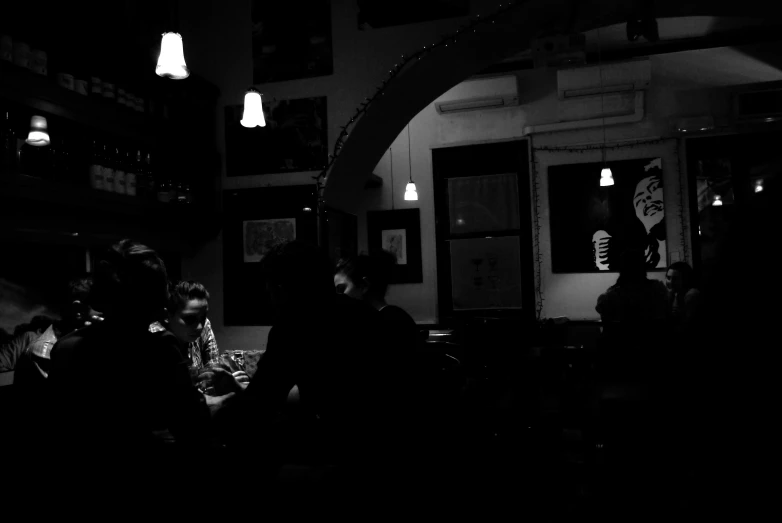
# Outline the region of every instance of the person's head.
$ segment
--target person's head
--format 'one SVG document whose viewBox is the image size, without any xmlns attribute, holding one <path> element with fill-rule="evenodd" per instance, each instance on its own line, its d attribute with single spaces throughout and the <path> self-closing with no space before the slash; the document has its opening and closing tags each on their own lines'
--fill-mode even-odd
<svg viewBox="0 0 782 523">
<path fill-rule="evenodd" d="M 272 302 L 276 307 L 300 307 L 323 302 L 333 298 L 334 292 L 331 263 L 326 253 L 315 245 L 298 240 L 277 244 L 266 253 L 259 264 Z"/>
<path fill-rule="evenodd" d="M 19 325 L 15 328 L 14 336 L 18 336 L 27 332 L 34 332 L 41 335 L 47 328 L 53 324 L 55 320 L 47 316 L 41 315 L 36 315 L 27 323 Z"/>
<path fill-rule="evenodd" d="M 161 318 L 167 305 L 168 289 L 167 273 L 164 263 L 155 251 L 144 245 L 126 239 L 112 246 L 95 266 L 91 298 L 95 308 L 103 312 L 107 319 L 129 323 L 147 328 L 149 324 Z"/>
<path fill-rule="evenodd" d="M 207 290 L 201 283 L 193 281 L 181 281 L 176 283 L 172 283 L 169 288 L 169 299 L 167 308 L 170 331 L 183 343 L 191 343 L 199 338 L 205 325 L 209 309 L 209 294 Z"/>
<path fill-rule="evenodd" d="M 679 293 L 685 292 L 694 287 L 694 272 L 691 266 L 685 262 L 675 262 L 669 266 L 666 275 L 666 287 L 670 292 Z"/>
<path fill-rule="evenodd" d="M 653 227 L 662 221 L 664 217 L 664 201 L 662 181 L 660 175 L 653 175 L 642 179 L 636 186 L 633 199 L 633 204 L 637 218 L 641 221 L 645 228 L 648 234 Z"/>
<path fill-rule="evenodd" d="M 370 255 L 363 254 L 352 258 L 341 260 L 337 265 L 334 277 L 334 284 L 336 291 L 352 298 L 368 301 L 383 301 L 390 281 L 392 269 L 396 262 L 394 255 L 386 251 L 382 250 Z"/>
<path fill-rule="evenodd" d="M 647 280 L 647 276 L 643 252 L 635 249 L 631 249 L 623 252 L 620 259 L 620 272 L 616 284 L 619 286 L 625 286 L 638 284 Z"/>
</svg>

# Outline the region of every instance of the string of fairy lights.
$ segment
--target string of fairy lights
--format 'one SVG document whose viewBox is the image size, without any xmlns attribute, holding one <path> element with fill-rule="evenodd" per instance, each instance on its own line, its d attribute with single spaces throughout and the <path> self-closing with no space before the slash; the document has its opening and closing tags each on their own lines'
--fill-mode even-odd
<svg viewBox="0 0 782 523">
<path fill-rule="evenodd" d="M 544 258 L 544 253 L 540 246 L 542 207 L 540 161 L 537 153 L 546 152 L 585 154 L 589 153 L 623 149 L 644 148 L 648 151 L 649 146 L 673 144 L 672 151 L 673 162 L 669 165 L 664 165 L 664 170 L 675 168 L 675 175 L 679 182 L 677 189 L 679 204 L 676 214 L 678 222 L 679 242 L 684 261 L 689 261 L 689 250 L 687 238 L 690 229 L 687 217 L 684 212 L 687 195 L 686 182 L 681 174 L 683 170 L 679 152 L 679 139 L 675 137 L 635 140 L 615 143 L 607 146 L 600 144 L 576 146 L 534 146 L 534 138 L 530 135 L 530 141 L 532 178 L 531 189 L 534 210 L 533 219 L 533 249 L 535 265 L 535 288 L 536 310 L 537 319 L 541 321 L 545 299 L 542 290 L 542 270 Z"/>
<path fill-rule="evenodd" d="M 364 99 L 355 110 L 350 119 L 342 126 L 333 147 L 332 153 L 328 155 L 327 163 L 317 176 L 313 177 L 316 184 L 318 196 L 318 212 L 320 212 L 324 203 L 323 193 L 327 176 L 339 155 L 350 133 L 350 130 L 361 117 L 368 112 L 374 102 L 384 96 L 387 85 L 399 75 L 409 64 L 418 62 L 436 49 L 455 43 L 459 37 L 468 32 L 476 32 L 480 27 L 493 24 L 497 20 L 523 4 L 522 0 L 511 2 L 506 2 L 499 4 L 498 9 L 491 14 L 486 16 L 476 15 L 471 21 L 454 32 L 445 36 L 430 46 L 426 46 L 411 54 L 403 54 L 400 59 L 388 72 L 387 76 L 376 89 L 374 94 Z"/>
</svg>

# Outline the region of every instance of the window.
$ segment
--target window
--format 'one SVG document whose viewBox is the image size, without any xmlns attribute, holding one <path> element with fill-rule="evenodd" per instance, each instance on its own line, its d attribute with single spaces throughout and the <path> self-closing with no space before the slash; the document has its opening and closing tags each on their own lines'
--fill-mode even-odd
<svg viewBox="0 0 782 523">
<path fill-rule="evenodd" d="M 528 150 L 526 141 L 513 141 L 433 150 L 439 306 L 439 322 L 446 325 L 457 319 L 479 316 L 504 317 L 534 315 L 533 276 L 529 192 Z"/>
</svg>

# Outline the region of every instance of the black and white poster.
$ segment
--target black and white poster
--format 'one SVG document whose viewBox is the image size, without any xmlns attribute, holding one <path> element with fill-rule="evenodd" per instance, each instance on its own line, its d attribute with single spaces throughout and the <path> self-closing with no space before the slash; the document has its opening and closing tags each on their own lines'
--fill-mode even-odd
<svg viewBox="0 0 782 523">
<path fill-rule="evenodd" d="M 661 157 L 609 162 L 615 183 L 611 186 L 600 187 L 600 174 L 604 164 L 596 163 L 551 166 L 548 170 L 552 264 L 553 273 L 576 273 L 606 271 L 618 272 L 620 257 L 623 251 L 630 249 L 640 250 L 644 253 L 648 270 L 663 269 L 667 266 L 667 256 L 662 162 Z"/>
</svg>

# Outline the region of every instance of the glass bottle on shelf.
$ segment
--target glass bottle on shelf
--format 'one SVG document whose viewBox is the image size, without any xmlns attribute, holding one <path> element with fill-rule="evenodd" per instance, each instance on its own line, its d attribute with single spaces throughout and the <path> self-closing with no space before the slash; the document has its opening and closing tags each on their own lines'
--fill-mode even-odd
<svg viewBox="0 0 782 523">
<path fill-rule="evenodd" d="M 167 179 L 162 179 L 157 186 L 157 198 L 159 202 L 164 203 L 170 203 L 171 199 L 171 184 Z"/>
<path fill-rule="evenodd" d="M 114 150 L 114 192 L 118 194 L 126 194 L 126 175 L 124 161 L 124 155 L 118 146 Z"/>
<path fill-rule="evenodd" d="M 125 179 L 126 185 L 126 194 L 130 196 L 137 196 L 137 178 L 138 180 L 136 165 L 132 160 L 132 155 L 131 151 L 127 151 L 124 155 L 124 159 L 126 167 Z"/>
<path fill-rule="evenodd" d="M 133 162 L 132 162 L 134 171 L 136 175 L 136 191 L 139 198 L 147 199 L 149 196 L 146 174 L 142 158 L 142 154 L 140 150 L 137 150 L 135 154 Z"/>
<path fill-rule="evenodd" d="M 2 149 L 0 152 L 0 172 L 5 173 L 15 173 L 17 169 L 17 145 L 16 138 L 11 121 L 10 111 L 5 111 L 3 124 L 0 130 L 0 146 Z"/>
<path fill-rule="evenodd" d="M 145 179 L 147 194 L 149 199 L 158 199 L 157 190 L 158 192 L 158 180 L 156 174 L 153 169 L 151 161 L 151 153 L 147 153 L 145 157 L 144 167 Z"/>
<path fill-rule="evenodd" d="M 104 190 L 108 192 L 114 192 L 114 159 L 112 154 L 113 150 L 105 144 L 103 150 L 103 160 Z"/>
<path fill-rule="evenodd" d="M 98 190 L 104 190 L 104 172 L 102 155 L 102 151 L 101 147 L 96 140 L 93 140 L 91 161 L 89 171 L 91 188 Z"/>
</svg>

